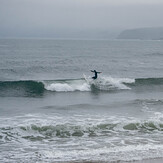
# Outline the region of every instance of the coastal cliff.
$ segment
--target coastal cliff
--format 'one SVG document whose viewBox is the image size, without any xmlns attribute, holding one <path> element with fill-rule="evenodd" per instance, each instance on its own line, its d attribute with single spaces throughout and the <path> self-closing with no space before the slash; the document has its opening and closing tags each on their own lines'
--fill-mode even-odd
<svg viewBox="0 0 163 163">
<path fill-rule="evenodd" d="M 148 40 L 163 40 L 163 27 L 160 27 L 156 28 L 140 28 L 125 30 L 120 33 L 117 38 L 118 39 L 133 39 Z"/>
</svg>

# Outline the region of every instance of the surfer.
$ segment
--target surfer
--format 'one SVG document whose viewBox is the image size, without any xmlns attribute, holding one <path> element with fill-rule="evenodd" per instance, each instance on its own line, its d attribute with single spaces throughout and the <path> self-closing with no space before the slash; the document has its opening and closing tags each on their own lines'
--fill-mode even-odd
<svg viewBox="0 0 163 163">
<path fill-rule="evenodd" d="M 103 73 L 101 72 L 97 72 L 95 69 L 94 71 L 92 70 L 90 71 L 95 73 L 95 75 L 91 78 L 93 79 L 97 79 L 97 74 L 99 73 Z"/>
</svg>

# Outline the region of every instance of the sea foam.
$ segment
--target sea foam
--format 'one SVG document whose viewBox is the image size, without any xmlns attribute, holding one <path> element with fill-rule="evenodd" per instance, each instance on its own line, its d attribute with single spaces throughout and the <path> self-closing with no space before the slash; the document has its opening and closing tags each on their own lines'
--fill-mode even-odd
<svg viewBox="0 0 163 163">
<path fill-rule="evenodd" d="M 45 84 L 45 89 L 49 90 L 50 91 L 64 92 L 75 91 L 90 91 L 90 85 L 86 83 L 54 83 L 46 85 Z"/>
<path fill-rule="evenodd" d="M 127 83 L 133 83 L 136 81 L 133 79 L 125 78 L 121 78 L 103 77 L 99 77 L 98 79 L 94 80 L 90 77 L 86 77 L 85 79 L 78 79 L 70 80 L 52 81 L 49 82 L 45 81 L 43 82 L 44 84 L 45 89 L 49 91 L 64 92 L 82 91 L 90 91 L 93 89 L 107 91 L 112 90 L 116 90 L 129 89 L 131 88 L 125 85 Z"/>
<path fill-rule="evenodd" d="M 124 84 L 128 84 L 136 82 L 135 81 L 135 79 L 123 78 L 115 78 L 102 76 L 95 80 L 92 80 L 89 76 L 87 79 L 88 83 L 94 86 L 96 87 L 94 88 L 98 88 L 97 89 L 106 91 L 111 90 L 117 90 L 128 89 L 132 89 Z"/>
</svg>

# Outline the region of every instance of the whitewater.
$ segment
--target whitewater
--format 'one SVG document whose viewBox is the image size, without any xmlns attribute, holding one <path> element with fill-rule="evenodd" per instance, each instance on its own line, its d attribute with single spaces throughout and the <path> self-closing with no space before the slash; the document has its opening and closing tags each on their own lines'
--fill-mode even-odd
<svg viewBox="0 0 163 163">
<path fill-rule="evenodd" d="M 163 97 L 162 93 L 163 87 L 163 68 L 162 64 L 163 54 L 163 41 L 117 40 L 64 40 L 42 39 L 0 39 L 0 162 L 8 163 L 12 162 L 17 163 L 22 162 L 26 163 L 45 162 L 112 162 L 155 161 L 155 159 L 163 160 Z M 91 79 L 93 75 L 89 70 L 103 71 L 96 80 Z"/>
</svg>

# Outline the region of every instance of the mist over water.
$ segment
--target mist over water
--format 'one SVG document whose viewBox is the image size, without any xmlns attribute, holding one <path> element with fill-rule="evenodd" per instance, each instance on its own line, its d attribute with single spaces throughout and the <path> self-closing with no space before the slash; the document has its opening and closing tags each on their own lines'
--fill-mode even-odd
<svg viewBox="0 0 163 163">
<path fill-rule="evenodd" d="M 162 41 L 136 41 L 132 40 L 128 41 L 94 40 L 68 40 L 28 39 L 0 39 L 0 154 L 0 162 L 61 162 L 90 161 L 94 162 L 103 161 L 130 161 L 147 159 L 162 158 L 163 154 L 163 140 L 162 136 L 163 128 L 163 99 L 162 95 L 163 83 L 163 71 L 162 62 L 163 52 Z M 95 69 L 102 72 L 96 80 L 92 80 L 93 74 L 89 71 Z"/>
<path fill-rule="evenodd" d="M 162 0 L 139 0 L 135 1 L 131 0 L 113 0 L 80 0 L 76 1 L 72 0 L 64 1 L 66 0 L 54 0 L 56 1 L 48 0 L 34 0 L 36 1 L 28 0 L 16 0 L 12 1 L 8 0 L 1 0 L 0 13 L 0 19 L 2 23 L 0 25 L 0 38 L 16 37 L 20 37 L 53 38 L 102 38 L 111 39 L 116 37 L 122 30 L 135 28 L 152 27 L 162 27 L 163 25 L 162 19 L 163 11 L 162 9 L 163 5 Z"/>
</svg>

